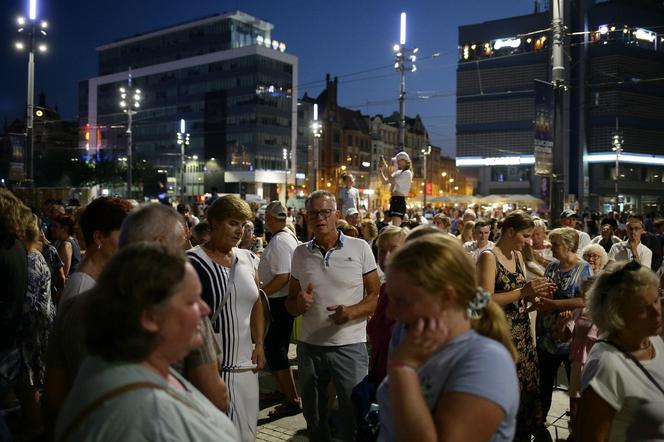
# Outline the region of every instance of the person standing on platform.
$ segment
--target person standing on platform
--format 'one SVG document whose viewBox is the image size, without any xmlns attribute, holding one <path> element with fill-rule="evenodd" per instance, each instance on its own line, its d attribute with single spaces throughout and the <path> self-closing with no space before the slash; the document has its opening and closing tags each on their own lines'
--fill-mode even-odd
<svg viewBox="0 0 664 442">
<path fill-rule="evenodd" d="M 381 179 L 384 184 L 390 184 L 390 189 L 391 193 L 389 214 L 393 225 L 400 227 L 407 210 L 406 203 L 406 198 L 409 194 L 413 178 L 413 173 L 411 169 L 411 160 L 409 156 L 406 152 L 399 152 L 392 160 L 397 169 L 388 175 L 388 165 L 382 157 L 382 164 L 380 169 Z"/>
<path fill-rule="evenodd" d="M 359 204 L 360 197 L 359 196 L 359 190 L 353 186 L 355 182 L 353 175 L 344 173 L 341 177 L 342 178 L 343 186 L 340 190 L 341 212 L 342 214 L 346 214 L 349 209 L 359 210 L 360 205 Z"/>
<path fill-rule="evenodd" d="M 348 237 L 337 230 L 336 225 L 340 216 L 334 195 L 326 191 L 315 191 L 306 200 L 307 217 L 315 237 L 310 241 L 297 247 L 293 255 L 289 293 L 286 303 L 287 310 L 292 316 L 303 315 L 297 348 L 300 390 L 309 439 L 313 441 L 332 441 L 328 420 L 328 384 L 334 382 L 339 403 L 340 418 L 336 430 L 335 438 L 344 441 L 354 441 L 355 421 L 351 399 L 352 389 L 364 378 L 368 370 L 368 356 L 366 346 L 366 320 L 375 310 L 380 285 L 375 259 L 366 241 Z"/>
</svg>

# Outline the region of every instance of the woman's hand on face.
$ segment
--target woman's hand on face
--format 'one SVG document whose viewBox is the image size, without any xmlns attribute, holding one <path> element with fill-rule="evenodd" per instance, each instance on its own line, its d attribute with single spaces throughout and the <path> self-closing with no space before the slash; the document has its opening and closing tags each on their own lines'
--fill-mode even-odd
<svg viewBox="0 0 664 442">
<path fill-rule="evenodd" d="M 415 368 L 419 368 L 440 346 L 446 339 L 448 335 L 448 329 L 444 322 L 439 318 L 420 318 L 408 328 L 406 337 L 402 343 L 397 347 L 392 356 L 392 361 Z"/>
<path fill-rule="evenodd" d="M 252 363 L 256 364 L 256 368 L 251 371 L 256 372 L 261 370 L 265 367 L 266 363 L 266 359 L 263 344 L 256 344 L 253 349 L 251 360 L 252 358 Z"/>
</svg>

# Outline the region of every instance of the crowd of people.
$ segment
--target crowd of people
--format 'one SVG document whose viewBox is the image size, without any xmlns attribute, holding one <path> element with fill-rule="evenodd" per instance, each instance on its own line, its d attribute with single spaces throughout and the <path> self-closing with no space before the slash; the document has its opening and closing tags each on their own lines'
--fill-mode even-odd
<svg viewBox="0 0 664 442">
<path fill-rule="evenodd" d="M 580 216 L 569 208 L 558 215 L 555 225 L 531 212 L 474 206 L 418 211 L 407 207 L 400 188 L 410 177 L 410 158 L 401 156 L 392 173 L 383 166 L 382 178 L 393 186 L 390 210 L 370 213 L 363 209 L 352 175 L 345 175 L 340 195 L 315 190 L 299 211 L 276 200 L 263 207 L 232 195 L 215 195 L 202 206 L 138 204 L 116 197 L 99 197 L 82 208 L 49 201 L 41 208 L 30 208 L 6 189 L 0 189 L 0 272 L 4 285 L 0 299 L 0 399 L 6 404 L 16 399 L 20 405 L 20 419 L 8 423 L 0 416 L 0 439 L 35 440 L 256 440 L 260 401 L 258 371 L 270 371 L 278 387 L 271 419 L 303 413 L 310 441 L 399 440 L 530 441 L 551 439 L 546 424 L 560 367 L 567 375 L 571 440 L 664 440 L 664 343 L 661 336 L 664 221 L 632 213 Z M 288 356 L 290 343 L 296 342 L 297 377 Z"/>
</svg>

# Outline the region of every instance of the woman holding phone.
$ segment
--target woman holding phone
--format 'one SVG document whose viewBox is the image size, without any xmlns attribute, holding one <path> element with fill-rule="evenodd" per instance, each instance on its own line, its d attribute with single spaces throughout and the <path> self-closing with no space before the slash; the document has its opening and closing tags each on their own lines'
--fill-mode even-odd
<svg viewBox="0 0 664 442">
<path fill-rule="evenodd" d="M 387 162 L 381 157 L 382 162 L 380 170 L 382 180 L 384 184 L 390 184 L 391 195 L 389 213 L 393 225 L 400 227 L 406 212 L 406 203 L 405 199 L 410 191 L 413 178 L 413 173 L 411 169 L 411 160 L 408 154 L 402 151 L 398 153 L 392 159 L 394 171 L 389 175 Z"/>
</svg>

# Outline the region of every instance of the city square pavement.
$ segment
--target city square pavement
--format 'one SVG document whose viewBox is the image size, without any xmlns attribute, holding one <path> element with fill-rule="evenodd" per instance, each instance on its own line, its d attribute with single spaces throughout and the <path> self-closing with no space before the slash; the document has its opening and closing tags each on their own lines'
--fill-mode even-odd
<svg viewBox="0 0 664 442">
<path fill-rule="evenodd" d="M 262 400 L 258 424 L 257 441 L 267 441 L 271 442 L 284 441 L 294 441 L 299 442 L 308 441 L 306 434 L 306 423 L 302 414 L 271 420 L 268 416 L 269 412 L 273 410 L 276 404 L 269 404 Z M 569 418 L 566 413 L 569 408 L 569 400 L 567 395 L 564 371 L 560 369 L 559 374 L 559 388 L 554 390 L 551 408 L 547 420 L 549 431 L 554 441 L 561 440 L 566 440 L 569 434 L 568 424 Z M 273 377 L 268 371 L 262 371 L 259 376 L 260 393 L 262 397 L 276 391 L 276 385 Z M 296 376 L 297 372 L 295 345 L 291 345 L 289 351 L 289 357 Z"/>
</svg>

